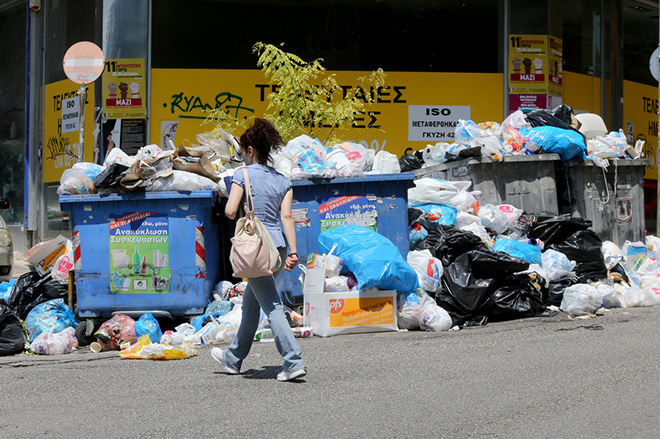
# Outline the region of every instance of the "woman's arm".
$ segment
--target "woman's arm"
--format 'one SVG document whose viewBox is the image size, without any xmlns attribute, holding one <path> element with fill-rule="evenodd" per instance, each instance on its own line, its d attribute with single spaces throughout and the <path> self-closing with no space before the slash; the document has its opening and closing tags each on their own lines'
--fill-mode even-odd
<svg viewBox="0 0 660 439">
<path fill-rule="evenodd" d="M 284 270 L 290 271 L 298 264 L 297 247 L 295 229 L 291 209 L 293 197 L 293 191 L 290 189 L 285 195 L 281 204 L 281 219 L 284 231 L 289 247 L 289 255 L 285 262 Z"/>
<path fill-rule="evenodd" d="M 227 203 L 225 209 L 225 215 L 231 220 L 235 219 L 240 206 L 240 203 L 243 197 L 244 190 L 241 186 L 235 183 L 232 183 L 231 189 Z"/>
</svg>

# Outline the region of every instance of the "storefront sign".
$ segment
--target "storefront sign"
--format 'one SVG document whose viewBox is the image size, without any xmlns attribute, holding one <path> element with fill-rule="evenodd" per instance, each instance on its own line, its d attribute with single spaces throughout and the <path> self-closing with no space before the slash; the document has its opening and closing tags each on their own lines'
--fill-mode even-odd
<svg viewBox="0 0 660 439">
<path fill-rule="evenodd" d="M 449 142 L 453 142 L 455 135 L 455 128 L 458 123 L 459 119 L 467 120 L 471 119 L 470 114 L 471 106 L 448 106 L 426 105 L 409 105 L 408 110 L 408 141 L 423 141 L 429 143 L 434 143 L 442 141 Z"/>
<path fill-rule="evenodd" d="M 411 139 L 410 128 L 432 128 L 428 127 L 412 127 L 409 118 L 409 106 L 422 106 L 430 109 L 430 116 L 434 108 L 469 108 L 469 118 L 478 121 L 502 121 L 502 74 L 392 72 L 386 72 L 385 86 L 377 90 L 365 90 L 364 95 L 380 92 L 380 98 L 361 115 L 353 126 L 333 133 L 340 139 L 357 143 L 378 151 L 385 150 L 401 156 L 407 148 L 420 149 L 431 143 L 437 143 L 437 137 Z M 169 133 L 176 145 L 182 144 L 185 139 L 195 143 L 197 134 L 211 131 L 213 126 L 201 123 L 207 118 L 206 110 L 220 108 L 237 117 L 252 119 L 269 113 L 267 96 L 274 88 L 265 81 L 263 72 L 256 70 L 153 69 L 151 73 L 151 116 L 150 143 L 162 145 Z M 341 86 L 346 89 L 355 88 L 360 82 L 358 78 L 365 76 L 365 72 L 343 71 L 332 72 Z M 323 141 L 328 136 L 327 129 L 318 137 Z M 176 131 L 172 132 L 167 128 L 176 123 Z M 436 134 L 438 128 L 422 131 Z M 230 133 L 237 136 L 243 133 Z"/>
<path fill-rule="evenodd" d="M 629 135 L 628 142 L 634 146 L 638 139 L 645 142 L 643 150 L 643 158 L 650 160 L 646 169 L 645 178 L 657 180 L 658 176 L 657 163 L 658 129 L 658 87 L 651 86 L 628 81 L 624 81 L 624 100 L 623 115 L 624 125 Z"/>
<path fill-rule="evenodd" d="M 45 86 L 44 130 L 43 134 L 44 144 L 42 154 L 44 183 L 52 183 L 59 182 L 63 171 L 71 167 L 76 163 L 82 161 L 92 161 L 94 140 L 92 135 L 85 136 L 84 148 L 80 145 L 79 130 L 67 132 L 62 120 L 63 114 L 63 102 L 72 99 L 79 99 L 78 91 L 80 87 L 66 79 Z M 94 114 L 94 105 L 93 100 L 95 83 L 90 83 L 85 98 L 85 114 Z M 94 117 L 85 117 L 85 133 L 93 133 Z"/>
<path fill-rule="evenodd" d="M 106 59 L 104 72 L 102 76 L 103 80 L 103 113 L 105 119 L 135 119 L 146 118 L 146 89 L 144 59 Z"/>
<path fill-rule="evenodd" d="M 161 294 L 168 293 L 170 288 L 171 270 L 169 266 L 169 234 L 168 217 L 151 212 L 135 212 L 127 214 L 111 215 L 110 230 L 110 289 L 112 293 L 123 294 Z"/>
<path fill-rule="evenodd" d="M 80 112 L 79 114 L 80 106 L 80 97 L 72 97 L 62 101 L 62 133 L 78 132 L 80 129 Z"/>
</svg>

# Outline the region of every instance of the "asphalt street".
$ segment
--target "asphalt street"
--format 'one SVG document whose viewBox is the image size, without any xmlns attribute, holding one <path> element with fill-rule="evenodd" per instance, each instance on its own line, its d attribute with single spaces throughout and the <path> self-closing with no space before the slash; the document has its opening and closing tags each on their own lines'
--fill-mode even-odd
<svg viewBox="0 0 660 439">
<path fill-rule="evenodd" d="M 68 437 L 137 437 L 172 438 L 186 437 L 363 438 L 429 437 L 448 438 L 656 438 L 660 422 L 657 412 L 660 401 L 660 353 L 658 349 L 660 306 L 649 308 L 615 309 L 593 319 L 569 320 L 566 315 L 511 321 L 446 333 L 405 332 L 317 337 L 300 340 L 309 374 L 298 382 L 280 383 L 275 378 L 282 365 L 273 343 L 256 343 L 239 376 L 226 375 L 210 356 L 210 347 L 201 347 L 197 357 L 175 361 L 121 360 L 117 352 L 91 353 L 87 347 L 68 355 L 47 357 L 21 355 L 0 358 L 3 396 L 0 403 L 0 438 Z"/>
</svg>

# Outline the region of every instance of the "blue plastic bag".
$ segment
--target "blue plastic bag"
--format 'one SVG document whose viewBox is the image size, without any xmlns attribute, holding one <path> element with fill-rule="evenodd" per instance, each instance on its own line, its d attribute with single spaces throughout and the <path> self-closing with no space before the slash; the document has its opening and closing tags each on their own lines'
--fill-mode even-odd
<svg viewBox="0 0 660 439">
<path fill-rule="evenodd" d="M 559 154 L 561 160 L 586 159 L 586 146 L 584 138 L 581 134 L 576 131 L 550 126 L 541 126 L 531 129 L 528 134 L 529 138 L 527 144 L 527 148 L 532 144 L 538 145 L 538 153 L 554 153 Z"/>
<path fill-rule="evenodd" d="M 493 250 L 497 251 L 501 251 L 510 255 L 510 256 L 520 258 L 530 263 L 541 265 L 542 263 L 542 253 L 539 247 L 535 245 L 510 239 L 498 239 L 495 243 Z"/>
<path fill-rule="evenodd" d="M 0 285 L 0 300 L 5 300 L 3 301 L 8 302 L 10 296 L 14 285 L 16 283 L 16 279 L 12 279 L 10 280 L 5 282 L 1 282 Z"/>
<path fill-rule="evenodd" d="M 68 327 L 75 327 L 79 324 L 74 314 L 70 308 L 64 302 L 61 298 L 41 303 L 31 310 L 25 320 L 28 332 L 29 342 L 33 342 L 42 332 L 49 332 L 56 333 L 60 332 Z"/>
<path fill-rule="evenodd" d="M 415 208 L 422 210 L 428 214 L 432 215 L 432 220 L 437 220 L 439 224 L 446 225 L 452 225 L 456 223 L 457 209 L 450 205 L 446 204 L 425 204 L 423 205 L 415 206 Z"/>
<path fill-rule="evenodd" d="M 135 323 L 135 329 L 136 337 L 139 338 L 147 333 L 152 343 L 159 343 L 161 339 L 162 335 L 162 331 L 158 322 L 155 318 L 151 313 L 147 312 L 140 317 Z"/>
<path fill-rule="evenodd" d="M 205 314 L 212 315 L 216 318 L 227 314 L 233 309 L 234 305 L 231 301 L 225 300 L 215 300 L 208 305 L 205 311 Z"/>
<path fill-rule="evenodd" d="M 385 290 L 395 290 L 406 293 L 416 290 L 419 286 L 417 275 L 414 269 L 404 259 L 396 246 L 387 238 L 367 228 L 356 225 L 347 225 L 321 233 L 318 239 L 321 253 L 328 253 L 332 246 L 337 243 L 334 254 L 342 258 L 344 265 L 356 277 L 358 289 L 373 287 Z"/>
</svg>

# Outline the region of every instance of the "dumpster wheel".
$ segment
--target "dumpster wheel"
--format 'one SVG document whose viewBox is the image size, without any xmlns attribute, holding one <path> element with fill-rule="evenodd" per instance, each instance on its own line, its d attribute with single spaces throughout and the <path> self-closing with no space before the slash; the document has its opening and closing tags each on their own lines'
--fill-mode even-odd
<svg viewBox="0 0 660 439">
<path fill-rule="evenodd" d="M 75 331 L 75 335 L 77 339 L 80 346 L 86 346 L 90 344 L 95 341 L 94 333 L 96 328 L 96 321 L 92 319 L 88 319 L 80 322 L 77 326 Z"/>
</svg>

